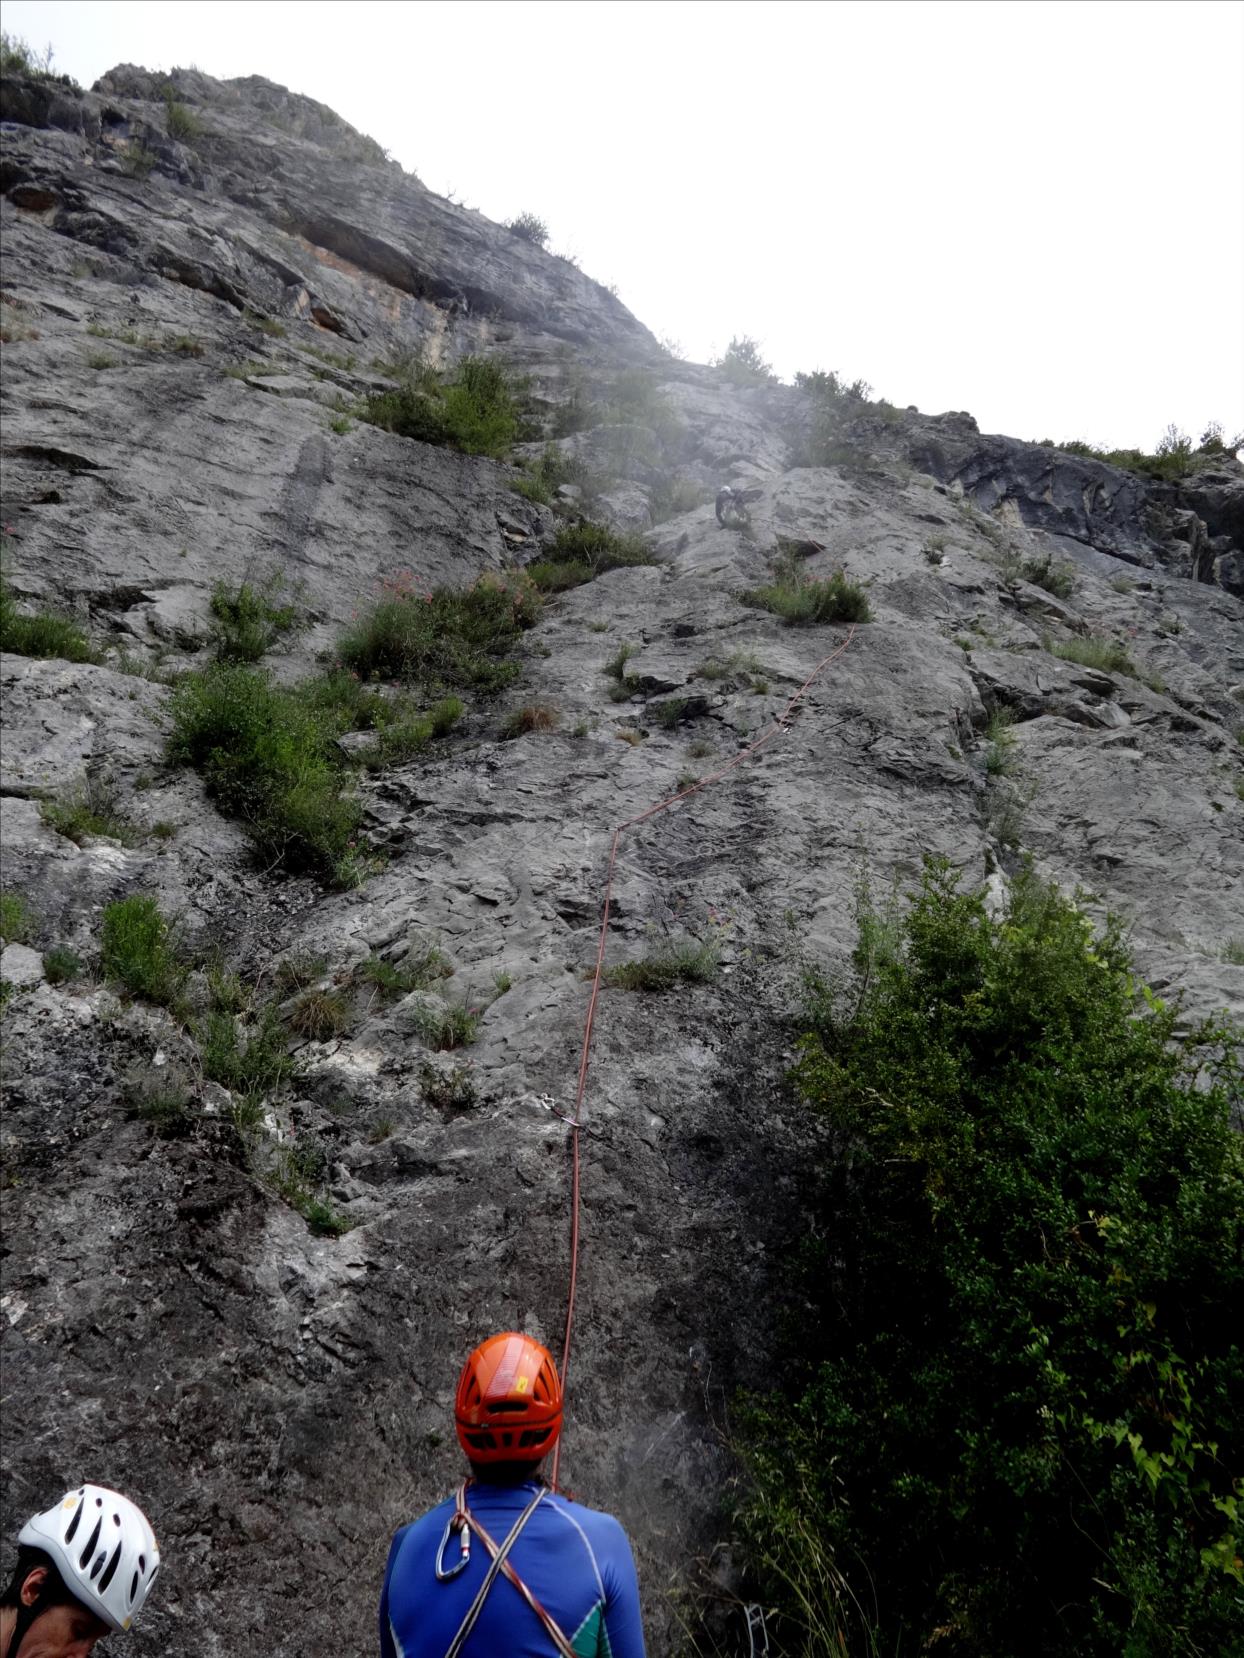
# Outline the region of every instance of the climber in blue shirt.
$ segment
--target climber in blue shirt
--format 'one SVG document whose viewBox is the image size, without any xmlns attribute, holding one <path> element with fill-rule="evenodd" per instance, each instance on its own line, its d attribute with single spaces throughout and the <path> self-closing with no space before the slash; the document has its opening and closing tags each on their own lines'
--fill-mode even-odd
<svg viewBox="0 0 1244 1658">
<path fill-rule="evenodd" d="M 470 1355 L 460 1377 L 455 1404 L 456 1434 L 472 1466 L 472 1476 L 445 1502 L 395 1534 L 387 1563 L 379 1614 L 381 1658 L 645 1658 L 637 1580 L 630 1546 L 617 1519 L 556 1494 L 538 1478 L 539 1464 L 555 1444 L 562 1424 L 562 1393 L 556 1368 L 547 1350 L 530 1338 L 511 1332 L 489 1338 Z"/>
</svg>

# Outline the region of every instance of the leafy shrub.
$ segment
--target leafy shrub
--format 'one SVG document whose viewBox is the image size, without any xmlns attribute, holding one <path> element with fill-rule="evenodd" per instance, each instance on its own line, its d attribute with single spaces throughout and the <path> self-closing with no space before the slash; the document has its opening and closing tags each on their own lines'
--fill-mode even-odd
<svg viewBox="0 0 1244 1658">
<path fill-rule="evenodd" d="M 424 378 L 421 384 L 406 383 L 393 390 L 371 396 L 359 412 L 362 419 L 402 436 L 437 445 L 448 445 L 468 454 L 504 457 L 518 436 L 521 414 L 516 388 L 498 362 L 478 357 L 463 358 L 452 381 L 442 384 Z"/>
<path fill-rule="evenodd" d="M 187 974 L 186 966 L 177 950 L 171 925 L 162 915 L 155 897 L 135 895 L 109 904 L 105 907 L 101 929 L 101 965 L 105 975 L 118 981 L 132 995 L 167 1007 L 178 999 Z"/>
<path fill-rule="evenodd" d="M 513 739 L 534 732 L 546 732 L 554 730 L 561 720 L 557 710 L 546 704 L 536 704 L 523 707 L 510 715 L 502 725 L 500 734 L 503 739 Z"/>
<path fill-rule="evenodd" d="M 339 708 L 317 706 L 315 696 L 272 685 L 263 673 L 243 666 L 221 664 L 183 678 L 174 689 L 171 705 L 172 729 L 168 744 L 169 759 L 194 766 L 223 810 L 242 820 L 261 855 L 292 867 L 337 872 L 357 834 L 361 814 L 358 802 L 347 794 L 335 743 L 345 726 Z"/>
<path fill-rule="evenodd" d="M 524 212 L 506 222 L 506 227 L 513 236 L 545 249 L 549 239 L 549 231 L 546 223 L 535 214 L 528 212 Z"/>
<path fill-rule="evenodd" d="M 243 580 L 232 593 L 224 581 L 216 581 L 210 605 L 213 622 L 212 634 L 217 659 L 223 662 L 255 662 L 295 625 L 296 613 L 293 605 L 279 605 L 274 602 L 282 584 L 279 576 L 258 589 Z"/>
<path fill-rule="evenodd" d="M 4 580 L 0 575 L 0 650 L 31 657 L 58 658 L 77 663 L 96 663 L 100 658 L 75 622 L 46 612 L 29 615 L 20 614 Z"/>
<path fill-rule="evenodd" d="M 420 593 L 414 588 L 408 570 L 385 582 L 385 595 L 338 643 L 339 660 L 365 680 L 377 678 L 406 680 L 428 687 L 450 687 L 494 691 L 513 680 L 519 666 L 506 658 L 525 629 L 533 625 L 539 615 L 540 595 L 524 576 L 483 575 L 466 591 L 442 588 Z"/>
<path fill-rule="evenodd" d="M 635 991 L 664 991 L 681 982 L 710 982 L 716 978 L 718 970 L 718 952 L 712 943 L 687 939 L 667 946 L 641 959 L 620 964 L 606 971 L 602 980 L 607 986 Z"/>
<path fill-rule="evenodd" d="M 119 814 L 115 795 L 110 784 L 97 778 L 88 777 L 79 788 L 59 798 L 41 802 L 40 815 L 55 831 L 79 845 L 89 837 L 102 837 L 114 839 L 125 845 L 132 845 L 137 837 L 134 828 Z"/>
<path fill-rule="evenodd" d="M 769 364 L 763 360 L 758 342 L 747 335 L 733 337 L 721 358 L 715 360 L 711 366 L 717 368 L 730 383 L 742 386 L 758 385 L 773 383 L 776 379 Z"/>
<path fill-rule="evenodd" d="M 540 459 L 537 463 L 527 463 L 528 469 L 527 475 L 511 482 L 510 487 L 525 498 L 538 504 L 552 505 L 560 486 L 569 481 L 575 470 L 574 465 L 565 458 L 555 446 L 547 444 Z"/>
<path fill-rule="evenodd" d="M 992 714 L 987 728 L 986 771 L 990 776 L 1007 776 L 1013 774 L 1015 767 L 1015 747 L 1016 741 L 1013 731 L 1014 715 L 1009 709 L 999 708 Z"/>
<path fill-rule="evenodd" d="M 1241 1542 L 1237 1510 L 1244 1443 L 1244 1352 L 1237 1313 L 1244 1291 L 1244 1146 L 1229 1120 L 1241 1083 L 1238 1030 L 1204 1027 L 1177 1046 L 1177 1011 L 1138 989 L 1118 926 L 1097 933 L 1076 907 L 1027 872 L 1013 884 L 1007 913 L 994 921 L 945 864 L 931 863 L 907 914 L 862 906 L 853 974 L 811 980 L 798 1084 L 834 1136 L 821 1172 L 821 1215 L 799 1292 L 799 1337 L 790 1392 L 755 1405 L 748 1438 L 759 1501 L 744 1524 L 758 1568 L 775 1501 L 822 1541 L 833 1564 L 884 1617 L 876 1650 L 944 1648 L 970 1658 L 1017 1652 L 1072 1658 L 1152 1657 L 1230 1651 L 1238 1623 Z M 794 1630 L 805 1615 L 790 1587 L 768 1574 L 757 1592 L 782 1603 Z"/>
<path fill-rule="evenodd" d="M 58 985 L 76 978 L 82 969 L 82 962 L 75 952 L 64 946 L 56 946 L 47 952 L 43 958 L 44 974 L 49 984 Z"/>
<path fill-rule="evenodd" d="M 0 891 L 0 937 L 6 944 L 26 943 L 33 934 L 33 920 L 27 900 L 20 894 L 11 890 Z"/>
<path fill-rule="evenodd" d="M 849 581 L 843 572 L 835 571 L 829 578 L 819 580 L 794 573 L 781 573 L 775 582 L 742 595 L 743 602 L 779 615 L 787 626 L 819 625 L 840 622 L 867 622 L 872 618 L 866 595 L 860 586 Z"/>
</svg>

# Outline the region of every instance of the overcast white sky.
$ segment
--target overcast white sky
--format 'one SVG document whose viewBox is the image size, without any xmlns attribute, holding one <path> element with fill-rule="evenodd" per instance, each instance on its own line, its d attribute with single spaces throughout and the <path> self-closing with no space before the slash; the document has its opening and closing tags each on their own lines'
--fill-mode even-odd
<svg viewBox="0 0 1244 1658">
<path fill-rule="evenodd" d="M 729 0 L 458 0 L 451 4 L 395 0 L 4 0 L 3 23 L 87 86 L 115 63 L 197 67 L 220 78 L 259 73 L 327 103 L 429 184 L 498 219 L 533 210 L 549 224 L 553 247 L 608 284 L 651 329 L 703 362 L 739 333 L 752 335 L 781 376 L 821 366 L 864 377 L 895 403 L 971 410 L 985 431 L 1152 447 L 1172 419 L 1195 437 L 1215 417 L 1232 433 L 1244 427 L 1244 6 L 1233 0 L 992 0 L 842 3 Z"/>
</svg>

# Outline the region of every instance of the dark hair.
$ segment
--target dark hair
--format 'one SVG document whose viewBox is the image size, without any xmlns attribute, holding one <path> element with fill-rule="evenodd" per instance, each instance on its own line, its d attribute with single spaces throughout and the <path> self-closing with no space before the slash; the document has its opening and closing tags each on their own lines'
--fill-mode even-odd
<svg viewBox="0 0 1244 1658">
<path fill-rule="evenodd" d="M 51 1556 L 41 1549 L 27 1545 L 20 1545 L 12 1577 L 0 1598 L 0 1606 L 17 1607 L 21 1605 L 21 1589 L 31 1572 L 39 1568 L 46 1568 L 48 1574 L 40 1590 L 40 1602 L 42 1606 L 71 1603 L 77 1599 L 66 1586 Z"/>
</svg>

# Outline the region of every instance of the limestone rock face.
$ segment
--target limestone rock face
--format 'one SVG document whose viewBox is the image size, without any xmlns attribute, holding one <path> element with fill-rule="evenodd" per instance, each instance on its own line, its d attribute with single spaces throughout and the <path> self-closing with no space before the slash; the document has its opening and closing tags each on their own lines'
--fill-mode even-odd
<svg viewBox="0 0 1244 1658">
<path fill-rule="evenodd" d="M 0 819 L 4 888 L 24 897 L 29 927 L 0 957 L 5 993 L 4 1533 L 82 1476 L 130 1489 L 152 1513 L 168 1565 L 129 1649 L 142 1658 L 364 1658 L 391 1531 L 448 1491 L 459 1470 L 449 1413 L 458 1364 L 485 1333 L 518 1325 L 560 1347 L 567 1281 L 568 1129 L 612 831 L 660 799 L 685 797 L 623 837 L 613 893 L 611 964 L 689 935 L 715 947 L 717 979 L 646 996 L 610 988 L 601 1001 L 584 1115 L 584 1246 L 563 1475 L 579 1497 L 619 1513 L 637 1547 L 653 1653 L 675 1650 L 675 1600 L 722 1537 L 728 1410 L 737 1388 L 763 1385 L 772 1338 L 792 1312 L 785 1262 L 812 1215 L 821 1135 L 787 1085 L 802 963 L 846 961 L 861 867 L 881 890 L 941 855 L 997 898 L 1025 855 L 1097 915 L 1124 915 L 1142 974 L 1194 1016 L 1244 1012 L 1244 868 L 1244 587 L 1238 463 L 1175 486 L 977 430 L 972 417 L 860 408 L 833 451 L 817 450 L 809 395 L 672 360 L 610 293 L 567 262 L 432 194 L 326 109 L 258 78 L 226 83 L 122 67 L 85 95 L 42 81 L 3 81 L 3 503 L 8 590 L 21 610 L 61 610 L 91 636 L 98 662 L 4 655 Z M 286 684 L 317 670 L 354 614 L 403 569 L 424 589 L 531 562 L 578 512 L 645 536 L 659 564 L 618 569 L 550 601 L 521 648 L 521 678 L 413 762 L 358 775 L 366 839 L 384 860 L 352 891 L 258 864 L 245 834 L 165 752 L 171 678 L 210 660 L 212 588 L 281 577 L 300 617 L 266 664 Z M 498 358 L 528 381 L 527 459 L 551 445 L 579 468 L 552 510 L 515 493 L 518 465 L 418 443 L 363 423 L 353 411 L 414 358 L 448 370 L 468 353 Z M 342 999 L 347 1016 L 330 1030 L 286 1029 L 295 1075 L 250 1099 L 203 1075 L 209 980 L 224 964 L 291 1018 L 308 992 Z M 177 1013 L 123 996 L 99 972 L 103 909 L 135 893 L 156 896 L 191 967 Z M 741 600 L 782 561 L 863 584 L 875 619 L 857 627 L 791 628 Z M 436 950 L 445 972 L 392 995 L 357 973 L 377 957 L 397 975 Z M 89 788 L 112 816 L 70 839 L 47 807 Z M 711 502 L 723 484 L 759 489 L 745 525 L 721 527 Z M 475 1010 L 476 1041 L 442 1051 L 427 1033 L 452 1010 Z M 311 1193 L 353 1229 L 321 1236 L 294 1201 Z M 45 964 L 58 946 L 81 958 L 83 972 L 52 984 Z M 535 705 L 556 718 L 509 741 L 506 720 Z M 690 794 L 773 725 L 764 751 Z M 999 713 L 1011 716 L 1004 764 L 991 747 Z M 792 713 L 789 698 L 842 645 Z"/>
</svg>

